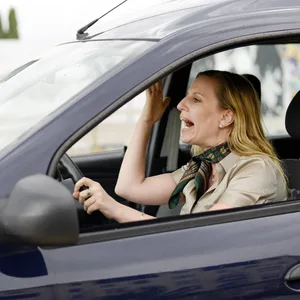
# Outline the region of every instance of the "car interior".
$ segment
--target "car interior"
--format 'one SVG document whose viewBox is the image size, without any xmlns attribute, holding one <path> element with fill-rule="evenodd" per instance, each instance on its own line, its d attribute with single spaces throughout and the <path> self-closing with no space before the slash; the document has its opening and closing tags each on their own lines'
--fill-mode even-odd
<svg viewBox="0 0 300 300">
<path fill-rule="evenodd" d="M 198 72 L 208 69 L 221 69 L 236 72 L 246 77 L 251 83 L 256 91 L 261 102 L 262 119 L 267 128 L 266 135 L 273 145 L 284 167 L 288 180 L 288 185 L 290 193 L 289 200 L 300 199 L 300 183 L 298 179 L 300 174 L 300 164 L 297 144 L 300 138 L 300 120 L 298 116 L 300 112 L 300 78 L 296 72 L 298 62 L 296 58 L 300 49 L 297 44 L 261 44 L 242 47 L 211 55 L 188 64 L 173 72 L 163 79 L 164 95 L 171 98 L 170 105 L 160 121 L 156 123 L 153 129 L 147 151 L 146 172 L 146 177 L 173 171 L 190 161 L 190 146 L 180 143 L 180 136 L 181 122 L 179 118 L 179 113 L 176 107 L 180 100 L 184 97 L 191 82 Z M 76 174 L 68 174 L 66 166 L 70 163 L 67 158 L 61 160 L 57 176 L 66 183 L 72 191 L 73 185 L 69 178 L 77 179 L 80 174 L 99 182 L 111 196 L 122 203 L 151 215 L 161 218 L 179 215 L 181 206 L 171 210 L 166 206 L 144 206 L 130 202 L 116 195 L 114 190 L 127 144 L 117 149 L 81 155 L 71 156 L 71 163 L 78 167 Z M 117 226 L 116 222 L 104 218 L 100 213 L 95 212 L 91 215 L 87 215 L 82 206 L 78 202 L 77 206 L 81 233 L 101 230 L 110 226 Z"/>
</svg>

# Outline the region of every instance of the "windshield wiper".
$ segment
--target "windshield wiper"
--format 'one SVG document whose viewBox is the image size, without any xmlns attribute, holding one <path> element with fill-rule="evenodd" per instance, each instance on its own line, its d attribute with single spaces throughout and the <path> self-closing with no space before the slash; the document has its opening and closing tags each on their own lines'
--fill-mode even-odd
<svg viewBox="0 0 300 300">
<path fill-rule="evenodd" d="M 104 14 L 98 18 L 89 23 L 78 30 L 76 36 L 78 40 L 80 40 L 85 39 L 89 34 L 85 31 L 92 26 L 99 20 L 118 7 L 127 1 L 128 0 L 125 0 Z"/>
</svg>

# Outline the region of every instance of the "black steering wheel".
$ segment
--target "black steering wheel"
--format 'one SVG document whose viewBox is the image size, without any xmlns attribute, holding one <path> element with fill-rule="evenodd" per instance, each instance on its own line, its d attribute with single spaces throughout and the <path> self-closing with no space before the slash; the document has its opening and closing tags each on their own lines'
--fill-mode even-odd
<svg viewBox="0 0 300 300">
<path fill-rule="evenodd" d="M 89 215 L 84 211 L 83 206 L 84 205 L 80 205 L 78 211 L 78 215 L 80 226 L 80 231 L 83 232 L 88 231 L 90 232 L 92 227 L 97 227 L 97 225 L 109 224 L 112 222 L 106 218 L 100 211 L 95 211 L 90 215 Z M 81 171 L 71 158 L 66 153 L 61 157 L 60 162 L 61 166 L 63 167 L 70 177 L 74 183 L 74 184 L 83 177 L 84 177 L 83 173 Z M 85 186 L 81 186 L 80 191 L 87 189 L 89 188 Z M 76 202 L 78 202 L 79 203 L 77 199 Z"/>
<path fill-rule="evenodd" d="M 61 157 L 60 162 L 60 163 L 62 166 L 68 173 L 74 184 L 78 181 L 83 177 L 84 177 L 83 173 L 81 171 L 71 158 L 69 157 L 67 153 L 66 153 Z M 89 188 L 88 187 L 84 186 L 83 186 L 80 188 L 80 191 L 82 191 Z"/>
</svg>

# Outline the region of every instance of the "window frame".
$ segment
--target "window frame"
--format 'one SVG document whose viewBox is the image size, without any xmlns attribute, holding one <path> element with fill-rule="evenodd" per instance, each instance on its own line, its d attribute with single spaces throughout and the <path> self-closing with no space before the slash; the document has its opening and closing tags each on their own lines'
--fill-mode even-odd
<svg viewBox="0 0 300 300">
<path fill-rule="evenodd" d="M 300 212 L 300 200 L 290 200 L 287 202 L 285 201 L 281 202 L 262 204 L 258 206 L 254 206 L 238 208 L 234 208 L 226 210 L 196 213 L 189 215 L 183 215 L 171 217 L 167 217 L 159 219 L 122 223 L 115 225 L 103 226 L 103 231 L 92 232 L 88 233 L 83 233 L 79 235 L 78 245 L 115 240 L 123 239 L 141 236 L 150 235 L 181 230 L 183 231 L 189 229 L 217 225 L 234 222 L 253 220 L 260 218 L 266 218 L 279 215 L 282 215 Z"/>
</svg>

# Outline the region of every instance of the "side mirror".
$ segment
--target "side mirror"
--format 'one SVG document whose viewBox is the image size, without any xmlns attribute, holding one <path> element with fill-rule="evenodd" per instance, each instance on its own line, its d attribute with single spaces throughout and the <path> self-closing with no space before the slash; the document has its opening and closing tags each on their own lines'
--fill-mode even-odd
<svg viewBox="0 0 300 300">
<path fill-rule="evenodd" d="M 38 174 L 23 178 L 17 183 L 12 192 L 6 205 L 2 211 L 2 218 L 1 222 L 5 230 L 6 234 L 12 236 L 25 243 L 43 246 L 53 246 L 72 245 L 76 244 L 79 234 L 79 227 L 76 207 L 74 199 L 66 187 L 52 178 L 42 174 Z"/>
</svg>

